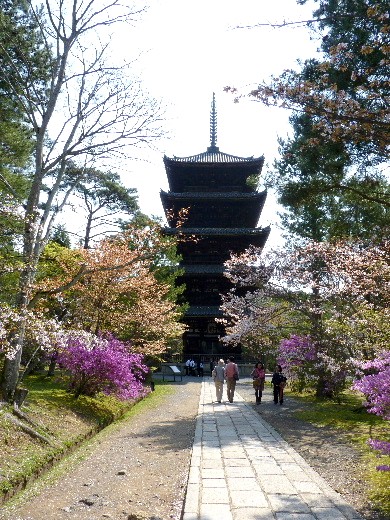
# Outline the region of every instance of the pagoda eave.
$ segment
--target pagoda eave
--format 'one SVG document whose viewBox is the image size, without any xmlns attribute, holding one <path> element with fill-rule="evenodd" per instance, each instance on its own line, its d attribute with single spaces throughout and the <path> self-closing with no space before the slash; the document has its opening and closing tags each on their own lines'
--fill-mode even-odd
<svg viewBox="0 0 390 520">
<path fill-rule="evenodd" d="M 230 200 L 247 202 L 248 200 L 252 200 L 260 202 L 264 201 L 267 195 L 267 190 L 260 192 L 236 193 L 238 192 L 168 192 L 161 190 L 160 193 L 160 197 L 163 203 L 170 201 L 182 200 L 195 201 L 203 200 L 205 201 L 218 199 L 219 200 Z"/>
<path fill-rule="evenodd" d="M 180 268 L 184 270 L 184 274 L 186 277 L 193 276 L 208 276 L 213 275 L 222 276 L 226 270 L 223 265 L 203 264 L 184 264 L 184 263 L 180 265 Z"/>
<path fill-rule="evenodd" d="M 183 227 L 175 228 L 170 228 L 168 227 L 164 228 L 164 232 L 169 235 L 195 235 L 199 237 L 218 236 L 268 236 L 270 232 L 270 227 L 268 226 L 264 228 L 187 228 Z"/>
<path fill-rule="evenodd" d="M 185 312 L 184 316 L 188 318 L 191 317 L 204 317 L 211 318 L 209 317 L 216 318 L 224 318 L 225 316 L 219 306 L 190 306 Z"/>
<path fill-rule="evenodd" d="M 242 167 L 243 164 L 258 164 L 262 166 L 264 162 L 264 156 L 256 157 L 241 157 L 228 154 L 222 152 L 218 151 L 209 151 L 191 156 L 183 157 L 177 157 L 175 156 L 171 158 L 165 155 L 163 159 L 166 168 L 168 168 L 172 165 L 181 164 L 196 164 L 198 168 L 202 163 L 208 165 L 212 164 L 217 166 L 221 165 L 225 166 L 228 164 L 235 164 L 239 163 Z"/>
</svg>

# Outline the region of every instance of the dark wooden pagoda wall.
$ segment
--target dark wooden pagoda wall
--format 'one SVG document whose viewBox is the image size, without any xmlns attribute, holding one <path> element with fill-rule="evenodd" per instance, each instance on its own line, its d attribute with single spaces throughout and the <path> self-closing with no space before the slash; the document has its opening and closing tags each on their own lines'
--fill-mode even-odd
<svg viewBox="0 0 390 520">
<path fill-rule="evenodd" d="M 213 227 L 217 228 L 224 227 L 229 228 L 233 227 L 248 228 L 256 228 L 262 208 L 263 202 L 259 197 L 253 198 L 242 198 L 237 196 L 237 198 L 222 198 L 218 199 L 209 197 L 196 201 L 189 197 L 187 199 L 183 197 L 179 199 L 167 202 L 172 211 L 172 215 L 178 215 L 180 211 L 183 207 L 187 209 L 186 221 L 183 226 L 192 228 L 203 227 Z M 173 216 L 169 221 L 170 225 L 175 226 L 179 223 Z"/>
<path fill-rule="evenodd" d="M 233 236 L 225 235 L 202 236 L 198 237 L 197 241 L 188 241 L 180 244 L 178 250 L 179 254 L 183 256 L 183 264 L 216 264 L 221 265 L 229 258 L 231 253 L 239 253 L 245 250 L 251 244 L 261 247 L 264 241 L 264 237 L 256 235 L 252 236 L 248 235 L 241 236 L 238 234 Z"/>
</svg>

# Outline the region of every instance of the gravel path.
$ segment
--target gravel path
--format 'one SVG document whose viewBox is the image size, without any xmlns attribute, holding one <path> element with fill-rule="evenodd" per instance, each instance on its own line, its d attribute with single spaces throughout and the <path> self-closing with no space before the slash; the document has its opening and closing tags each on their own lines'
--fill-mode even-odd
<svg viewBox="0 0 390 520">
<path fill-rule="evenodd" d="M 1 520 L 90 520 L 111 519 L 116 520 L 179 519 L 184 499 L 202 380 L 192 378 L 182 384 L 174 383 L 174 393 L 166 397 L 154 407 L 104 430 L 95 437 L 86 450 L 81 449 L 60 463 L 63 473 L 57 481 L 49 485 L 53 472 L 20 495 L 16 505 L 8 505 L 0 515 Z"/>
<path fill-rule="evenodd" d="M 180 520 L 189 467 L 201 386 L 201 379 L 186 376 L 181 383 L 172 384 L 174 392 L 154 407 L 147 409 L 123 422 L 111 426 L 96 436 L 87 448 L 82 448 L 57 466 L 62 472 L 52 484 L 53 472 L 30 487 L 0 513 L 0 520 L 98 520 L 102 519 L 129 520 Z M 328 429 L 319 428 L 294 418 L 293 412 L 302 406 L 287 396 L 283 407 L 273 405 L 271 391 L 267 386 L 262 404 L 254 407 L 306 460 L 336 491 L 368 520 L 390 520 L 371 512 L 364 493 L 365 484 L 356 471 L 359 453 L 353 449 L 344 437 Z M 247 380 L 239 380 L 237 390 L 246 401 L 254 401 L 253 391 Z"/>
</svg>

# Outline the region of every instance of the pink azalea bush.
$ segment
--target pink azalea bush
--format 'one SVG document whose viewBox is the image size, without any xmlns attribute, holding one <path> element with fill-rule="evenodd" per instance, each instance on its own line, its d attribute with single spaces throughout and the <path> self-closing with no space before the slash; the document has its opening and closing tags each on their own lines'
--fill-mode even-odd
<svg viewBox="0 0 390 520">
<path fill-rule="evenodd" d="M 366 397 L 367 401 L 366 405 L 369 412 L 383 417 L 390 421 L 390 351 L 384 351 L 373 360 L 359 364 L 360 369 L 362 370 L 364 375 L 353 383 L 353 388 L 363 393 Z"/>
<path fill-rule="evenodd" d="M 382 417 L 386 420 L 390 420 L 390 351 L 384 351 L 373 360 L 358 364 L 358 366 L 363 372 L 362 377 L 354 382 L 353 388 L 363 393 L 366 398 L 366 404 L 368 411 Z M 371 447 L 382 455 L 390 455 L 390 442 L 371 439 L 368 442 Z M 379 465 L 376 470 L 385 471 L 390 471 L 390 465 Z"/>
<path fill-rule="evenodd" d="M 112 336 L 99 337 L 91 344 L 83 339 L 82 335 L 68 336 L 65 348 L 61 349 L 57 357 L 58 364 L 66 371 L 69 382 L 69 387 L 72 393 L 77 397 L 82 394 L 92 396 L 102 392 L 107 395 L 114 395 L 121 399 L 133 399 L 145 394 L 143 382 L 149 369 L 143 362 L 143 358 L 141 354 L 132 353 L 129 344 L 124 343 Z"/>
</svg>

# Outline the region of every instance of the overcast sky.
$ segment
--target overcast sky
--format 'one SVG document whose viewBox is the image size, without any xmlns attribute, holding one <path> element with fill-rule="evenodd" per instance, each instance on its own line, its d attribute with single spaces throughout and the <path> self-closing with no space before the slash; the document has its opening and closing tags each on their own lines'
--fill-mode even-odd
<svg viewBox="0 0 390 520">
<path fill-rule="evenodd" d="M 119 169 L 125 186 L 138 188 L 141 210 L 148 215 L 164 216 L 159 195 L 161 189 L 168 190 L 162 156 L 187 156 L 204 152 L 209 144 L 209 122 L 212 93 L 216 93 L 217 113 L 217 143 L 221 151 L 238 156 L 265 156 L 264 172 L 277 156 L 277 136 L 286 136 L 289 129 L 287 111 L 272 109 L 250 100 L 235 104 L 231 95 L 223 93 L 223 87 L 229 85 L 248 91 L 259 82 L 288 68 L 297 68 L 297 60 L 314 56 L 317 46 L 305 27 L 274 28 L 265 26 L 249 28 L 258 24 L 277 23 L 310 19 L 314 3 L 309 0 L 305 6 L 298 6 L 294 0 L 188 0 L 151 0 L 149 7 L 135 26 L 116 34 L 117 52 L 130 60 L 138 56 L 133 65 L 134 72 L 141 78 L 144 89 L 152 96 L 161 100 L 167 108 L 164 129 L 170 137 L 155 144 L 157 149 L 146 152 L 143 162 L 128 160 Z M 273 228 L 269 243 L 278 242 L 275 201 L 270 194 L 259 223 L 262 227 L 270 224 Z"/>
</svg>

